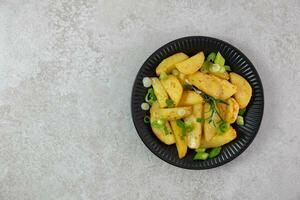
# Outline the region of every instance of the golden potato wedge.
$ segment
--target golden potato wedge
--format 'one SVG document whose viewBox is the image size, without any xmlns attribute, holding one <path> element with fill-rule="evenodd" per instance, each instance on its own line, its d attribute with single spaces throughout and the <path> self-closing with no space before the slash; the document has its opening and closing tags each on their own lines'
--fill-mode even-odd
<svg viewBox="0 0 300 200">
<path fill-rule="evenodd" d="M 158 115 L 160 119 L 173 120 L 184 118 L 192 114 L 192 108 L 191 106 L 189 107 L 182 107 L 170 108 L 166 108 L 158 109 L 157 114 Z"/>
<path fill-rule="evenodd" d="M 165 89 L 161 83 L 158 78 L 154 77 L 152 79 L 151 77 L 152 84 L 154 91 L 155 94 L 160 107 L 163 108 L 167 107 L 167 105 L 166 100 L 169 99 L 168 95 Z"/>
<path fill-rule="evenodd" d="M 175 137 L 176 145 L 176 146 L 178 153 L 179 158 L 183 158 L 186 155 L 187 151 L 187 147 L 186 136 L 182 136 L 182 132 L 181 128 L 177 125 L 176 120 L 172 120 L 174 121 L 170 121 L 171 126 Z"/>
<path fill-rule="evenodd" d="M 193 91 L 183 91 L 183 93 L 180 101 L 178 105 L 181 106 L 187 106 L 203 103 L 204 101 L 203 97 L 195 92 Z"/>
<path fill-rule="evenodd" d="M 230 125 L 230 129 L 229 127 L 228 131 L 221 135 L 217 135 L 212 138 L 211 140 L 207 141 L 203 139 L 201 141 L 200 148 L 212 148 L 221 146 L 230 142 L 236 138 L 237 136 L 235 129 L 233 129 Z"/>
<path fill-rule="evenodd" d="M 226 102 L 228 103 L 226 113 L 225 121 L 231 124 L 235 122 L 237 118 L 239 110 L 239 105 L 237 101 L 233 98 L 228 98 Z"/>
<path fill-rule="evenodd" d="M 220 117 L 215 113 L 211 119 L 212 119 L 211 123 L 209 120 L 205 120 L 204 125 L 204 135 L 205 141 L 208 141 L 212 139 L 217 133 L 218 128 L 216 123 L 220 121 Z M 204 106 L 204 117 L 205 119 L 209 119 L 212 113 L 210 107 L 211 106 L 207 103 L 205 103 Z"/>
<path fill-rule="evenodd" d="M 188 76 L 188 81 L 193 85 L 202 91 L 211 96 L 217 99 L 221 96 L 222 92 L 222 86 L 219 80 L 218 79 L 211 75 L 205 74 L 201 72 L 196 72 L 196 73 L 189 75 Z"/>
<path fill-rule="evenodd" d="M 168 145 L 174 144 L 175 142 L 175 138 L 173 132 L 169 123 L 170 122 L 166 122 L 166 126 L 169 133 L 170 134 L 166 134 L 164 130 L 159 128 L 156 128 L 153 126 L 152 125 L 153 122 L 159 119 L 157 113 L 158 108 L 159 110 L 159 105 L 157 101 L 155 101 L 150 110 L 150 117 L 151 127 L 154 133 L 157 137 L 159 140 Z"/>
<path fill-rule="evenodd" d="M 169 73 L 175 68 L 175 64 L 176 64 L 185 60 L 189 58 L 186 54 L 182 53 L 177 53 L 165 59 L 157 66 L 156 70 L 156 74 L 159 76 L 161 72 L 164 72 Z"/>
<path fill-rule="evenodd" d="M 224 71 L 226 72 L 208 72 L 211 74 L 218 77 L 219 78 L 227 80 L 229 80 L 229 76 L 228 72 Z"/>
<path fill-rule="evenodd" d="M 179 80 L 183 87 L 184 84 L 186 84 L 186 80 L 185 82 L 186 78 L 186 75 L 180 72 L 179 72 L 178 76 L 177 76 Z"/>
<path fill-rule="evenodd" d="M 234 97 L 238 103 L 241 109 L 246 107 L 250 101 L 252 94 L 252 89 L 250 85 L 245 78 L 237 74 L 232 72 L 231 74 L 230 72 L 230 79 L 231 83 L 237 87 L 237 91 L 234 95 Z"/>
<path fill-rule="evenodd" d="M 197 118 L 202 118 L 203 111 L 203 107 L 202 103 L 198 104 L 193 105 L 193 114 L 189 116 L 184 119 L 185 123 L 190 124 L 191 124 L 193 128 L 192 131 L 188 132 L 187 135 L 187 144 L 189 148 L 194 149 L 199 148 L 201 140 L 202 130 L 202 124 L 197 122 Z"/>
<path fill-rule="evenodd" d="M 190 74 L 194 73 L 200 69 L 204 61 L 205 57 L 203 52 L 199 52 L 199 53 L 187 59 L 186 60 L 179 63 L 175 64 L 176 68 L 181 72 L 185 74 Z"/>
<path fill-rule="evenodd" d="M 236 93 L 237 89 L 237 87 L 229 82 L 229 81 L 222 79 L 219 78 L 215 76 L 212 77 L 214 78 L 220 82 L 222 88 L 222 92 L 220 96 L 219 95 L 219 99 L 224 100 L 228 99 L 230 97 Z"/>
<path fill-rule="evenodd" d="M 183 90 L 183 88 L 181 84 L 177 78 L 173 75 L 169 75 L 165 80 L 161 80 L 161 82 L 167 93 L 174 102 L 176 106 L 177 106 L 181 98 Z"/>
</svg>

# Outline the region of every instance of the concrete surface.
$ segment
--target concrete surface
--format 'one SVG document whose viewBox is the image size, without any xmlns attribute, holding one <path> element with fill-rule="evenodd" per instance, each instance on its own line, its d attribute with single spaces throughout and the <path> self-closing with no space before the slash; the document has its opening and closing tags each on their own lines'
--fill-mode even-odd
<svg viewBox="0 0 300 200">
<path fill-rule="evenodd" d="M 40 1 L 32 0 L 0 0 L 0 200 L 41 200 L 156 199 L 223 199 L 251 199 L 293 200 L 300 199 L 300 108 L 300 55 L 300 0 L 236 1 L 212 0 L 208 1 L 140 0 L 127 1 L 107 0 Z M 265 111 L 262 126 L 253 144 L 239 157 L 229 164 L 212 170 L 202 171 L 190 171 L 174 167 L 160 160 L 147 149 L 136 134 L 130 115 L 130 98 L 133 81 L 138 70 L 146 58 L 160 46 L 174 39 L 190 35 L 204 35 L 216 37 L 228 41 L 243 51 L 255 65 L 262 78 L 265 91 Z"/>
</svg>

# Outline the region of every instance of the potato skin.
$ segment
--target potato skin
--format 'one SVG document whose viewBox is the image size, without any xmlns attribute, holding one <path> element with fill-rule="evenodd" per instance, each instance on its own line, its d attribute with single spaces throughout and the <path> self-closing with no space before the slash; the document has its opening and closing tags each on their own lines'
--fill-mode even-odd
<svg viewBox="0 0 300 200">
<path fill-rule="evenodd" d="M 222 79 L 229 80 L 229 76 L 228 72 L 224 71 L 226 72 L 219 73 L 221 72 L 208 72 L 211 74 L 217 77 Z"/>
<path fill-rule="evenodd" d="M 222 79 L 221 79 L 217 77 L 212 75 L 214 79 L 216 79 L 221 85 L 222 91 L 220 97 L 219 95 L 219 99 L 224 100 L 228 99 L 230 97 L 236 93 L 237 91 L 237 87 L 229 82 L 229 81 Z"/>
<path fill-rule="evenodd" d="M 240 108 L 244 108 L 249 104 L 252 94 L 252 89 L 250 85 L 245 78 L 237 74 L 232 72 L 231 74 L 230 72 L 230 79 L 231 83 L 237 86 L 237 91 L 234 95 L 235 100 L 238 102 Z"/>
<path fill-rule="evenodd" d="M 156 70 L 156 74 L 159 76 L 161 73 L 162 72 L 166 72 L 167 74 L 171 72 L 175 67 L 175 63 L 176 64 L 185 60 L 189 58 L 186 54 L 182 53 L 177 53 L 165 59 L 157 66 Z"/>
<path fill-rule="evenodd" d="M 200 148 L 212 148 L 221 146 L 230 142 L 236 138 L 237 136 L 235 129 L 233 129 L 230 125 L 230 129 L 229 127 L 228 131 L 221 135 L 217 135 L 212 138 L 211 140 L 207 141 L 203 139 L 201 141 Z"/>
<path fill-rule="evenodd" d="M 232 98 L 230 98 L 226 100 L 227 105 L 223 103 L 218 103 L 217 106 L 219 113 L 223 119 L 227 122 L 231 124 L 235 122 L 237 118 L 239 110 L 239 105 L 235 99 L 231 97 Z"/>
<path fill-rule="evenodd" d="M 205 57 L 203 52 L 200 52 L 195 55 L 187 59 L 186 60 L 179 63 L 175 64 L 176 68 L 182 73 L 186 74 L 190 74 L 194 73 L 200 69 L 204 61 Z"/>
<path fill-rule="evenodd" d="M 181 106 L 189 106 L 202 103 L 204 102 L 204 100 L 202 96 L 193 91 L 183 91 L 183 93 L 180 101 L 178 105 Z"/>
<path fill-rule="evenodd" d="M 188 107 L 182 107 L 170 108 L 166 108 L 158 109 L 157 111 L 157 115 L 158 115 L 160 119 L 173 120 L 180 119 L 188 116 L 192 114 L 192 107 L 190 106 Z"/>
<path fill-rule="evenodd" d="M 177 149 L 179 158 L 182 158 L 186 155 L 187 151 L 187 147 L 186 136 L 182 137 L 181 130 L 181 128 L 177 125 L 176 120 L 172 120 L 174 121 L 170 121 L 171 126 L 173 131 L 176 143 L 176 147 Z"/>
<path fill-rule="evenodd" d="M 167 105 L 166 100 L 168 99 L 168 95 L 165 89 L 158 78 L 154 77 L 152 79 L 151 77 L 152 84 L 154 91 L 155 94 L 157 98 L 157 100 L 159 104 L 160 108 L 164 108 L 168 106 Z"/>
<path fill-rule="evenodd" d="M 212 139 L 217 133 L 217 124 L 215 127 L 212 121 L 210 124 L 208 120 L 205 120 L 204 125 L 204 135 L 205 141 L 208 141 Z M 207 103 L 205 103 L 204 106 L 204 118 L 207 119 L 211 116 L 210 105 Z M 216 114 L 213 115 L 212 120 L 216 123 L 220 121 L 220 117 Z"/>
<path fill-rule="evenodd" d="M 168 130 L 169 134 L 166 135 L 164 131 L 164 130 L 157 128 L 153 127 L 152 124 L 155 121 L 159 119 L 160 119 L 157 113 L 158 108 L 159 110 L 159 105 L 157 101 L 152 105 L 152 106 L 150 110 L 150 119 L 151 127 L 153 132 L 157 137 L 160 141 L 168 145 L 174 144 L 175 142 L 175 138 L 173 132 L 169 123 L 170 122 L 166 122 L 166 126 Z"/>
<path fill-rule="evenodd" d="M 175 104 L 175 106 L 177 106 L 181 98 L 183 92 L 183 88 L 179 80 L 173 75 L 169 75 L 166 80 L 161 80 L 161 83 L 165 89 L 167 93 L 174 102 Z"/>
</svg>

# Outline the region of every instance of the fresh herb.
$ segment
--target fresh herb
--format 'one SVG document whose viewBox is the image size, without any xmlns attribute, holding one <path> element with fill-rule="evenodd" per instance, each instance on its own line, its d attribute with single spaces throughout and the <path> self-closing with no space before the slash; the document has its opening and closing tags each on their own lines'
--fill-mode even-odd
<svg viewBox="0 0 300 200">
<path fill-rule="evenodd" d="M 145 101 L 151 105 L 152 107 L 153 103 L 157 100 L 157 96 L 156 98 L 153 88 L 149 88 L 145 97 Z"/>
<path fill-rule="evenodd" d="M 204 148 L 198 148 L 194 150 L 198 153 L 199 152 L 205 152 L 206 149 Z"/>
<path fill-rule="evenodd" d="M 199 123 L 204 123 L 205 121 L 205 119 L 203 118 L 198 118 L 195 120 Z"/>
<path fill-rule="evenodd" d="M 225 59 L 224 58 L 219 51 L 216 55 L 215 60 L 214 58 L 214 63 L 220 65 L 222 67 L 223 67 L 225 63 Z"/>
<path fill-rule="evenodd" d="M 216 57 L 216 53 L 215 52 L 211 52 L 207 57 L 207 59 L 206 60 L 211 62 L 215 62 L 214 61 Z"/>
<path fill-rule="evenodd" d="M 212 64 L 209 69 L 210 72 L 222 73 L 226 71 L 224 66 L 220 66 L 219 64 Z"/>
<path fill-rule="evenodd" d="M 169 133 L 169 132 L 166 125 L 166 120 L 160 119 L 159 120 L 153 121 L 152 124 L 153 127 L 156 128 L 164 130 L 165 134 L 168 135 Z"/>
<path fill-rule="evenodd" d="M 166 102 L 168 108 L 173 108 L 175 105 L 174 101 L 170 99 L 167 99 Z"/>
<path fill-rule="evenodd" d="M 146 115 L 145 115 L 143 120 L 144 120 L 145 125 L 146 124 L 149 124 L 150 122 L 150 117 Z"/>
<path fill-rule="evenodd" d="M 164 80 L 167 79 L 168 75 L 167 76 L 166 72 L 161 72 L 160 76 L 159 77 L 160 80 Z"/>
<path fill-rule="evenodd" d="M 201 67 L 201 72 L 203 73 L 207 73 L 210 71 L 210 67 L 214 64 L 213 63 L 209 61 L 205 61 Z"/>
<path fill-rule="evenodd" d="M 217 148 L 213 148 L 209 153 L 209 158 L 213 158 L 219 155 L 221 151 L 222 148 L 220 147 L 215 147 Z"/>
<path fill-rule="evenodd" d="M 242 126 L 244 125 L 244 120 L 243 116 L 238 116 L 236 121 L 237 125 Z"/>
<path fill-rule="evenodd" d="M 232 71 L 230 66 L 228 65 L 224 65 L 225 70 L 228 71 Z"/>
<path fill-rule="evenodd" d="M 245 114 L 246 110 L 246 108 L 242 108 L 244 109 L 239 109 L 238 115 L 243 116 Z"/>
<path fill-rule="evenodd" d="M 218 122 L 218 127 L 217 132 L 220 136 L 221 135 L 228 131 L 230 127 L 230 125 L 222 119 Z"/>
<path fill-rule="evenodd" d="M 208 158 L 209 154 L 205 152 L 199 152 L 194 156 L 193 160 L 206 160 Z"/>
<path fill-rule="evenodd" d="M 177 120 L 176 121 L 177 127 L 178 125 L 181 129 L 181 139 L 183 140 L 186 135 L 186 133 L 192 131 L 193 129 L 193 127 L 191 123 L 186 123 L 179 119 Z"/>
</svg>

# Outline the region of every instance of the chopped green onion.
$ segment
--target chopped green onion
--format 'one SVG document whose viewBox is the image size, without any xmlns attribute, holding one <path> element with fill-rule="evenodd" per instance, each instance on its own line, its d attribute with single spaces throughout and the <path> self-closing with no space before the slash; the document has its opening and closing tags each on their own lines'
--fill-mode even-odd
<svg viewBox="0 0 300 200">
<path fill-rule="evenodd" d="M 149 110 L 150 108 L 149 104 L 144 102 L 144 103 L 141 104 L 141 109 L 144 110 Z"/>
<path fill-rule="evenodd" d="M 225 72 L 225 70 L 224 66 L 220 66 L 219 64 L 212 64 L 209 69 L 210 72 L 216 72 L 221 73 Z"/>
<path fill-rule="evenodd" d="M 243 116 L 245 114 L 246 110 L 246 108 L 242 108 L 244 109 L 239 109 L 238 115 Z"/>
<path fill-rule="evenodd" d="M 174 101 L 171 99 L 167 99 L 166 102 L 168 108 L 173 108 L 175 105 Z"/>
<path fill-rule="evenodd" d="M 209 158 L 213 158 L 219 155 L 221 151 L 222 148 L 220 147 L 215 147 L 217 148 L 213 148 L 209 153 Z"/>
<path fill-rule="evenodd" d="M 146 124 L 150 123 L 150 117 L 146 115 L 144 117 L 144 123 Z"/>
<path fill-rule="evenodd" d="M 167 79 L 168 75 L 167 76 L 166 72 L 161 72 L 160 76 L 159 77 L 160 80 L 164 80 Z"/>
<path fill-rule="evenodd" d="M 154 93 L 154 92 L 153 88 L 149 88 L 147 93 L 145 97 L 145 101 L 151 105 L 152 107 L 153 104 L 157 99 Z"/>
<path fill-rule="evenodd" d="M 217 133 L 221 135 L 228 131 L 229 127 L 230 127 L 228 123 L 223 120 L 220 120 L 219 122 L 219 126 L 217 130 Z"/>
<path fill-rule="evenodd" d="M 203 118 L 198 118 L 195 120 L 199 123 L 204 123 L 205 121 L 205 119 Z"/>
<path fill-rule="evenodd" d="M 176 120 L 177 127 L 178 125 L 181 129 L 181 139 L 183 140 L 186 135 L 186 130 L 187 132 L 185 124 L 182 120 L 177 119 L 179 120 Z"/>
<path fill-rule="evenodd" d="M 216 53 L 215 52 L 211 52 L 207 57 L 207 59 L 205 60 L 209 61 L 214 62 L 214 61 L 216 57 Z"/>
<path fill-rule="evenodd" d="M 225 59 L 224 58 L 221 54 L 222 53 L 218 52 L 215 58 L 214 63 L 220 65 L 222 67 L 223 67 L 225 63 Z"/>
<path fill-rule="evenodd" d="M 236 121 L 237 125 L 242 126 L 244 125 L 244 118 L 242 116 L 238 116 Z"/>
<path fill-rule="evenodd" d="M 185 127 L 187 132 L 191 132 L 193 130 L 193 126 L 191 122 L 189 123 L 185 123 Z"/>
<path fill-rule="evenodd" d="M 179 71 L 176 69 L 174 69 L 173 68 L 172 73 L 174 76 L 178 76 L 179 75 Z"/>
<path fill-rule="evenodd" d="M 153 121 L 151 125 L 155 128 L 162 129 L 164 130 L 164 132 L 166 135 L 170 133 L 169 132 L 166 125 L 166 120 L 160 119 L 159 120 Z"/>
<path fill-rule="evenodd" d="M 209 61 L 205 61 L 201 67 L 201 72 L 204 73 L 208 73 L 210 68 L 211 67 L 213 63 L 212 63 Z"/>
<path fill-rule="evenodd" d="M 224 65 L 225 70 L 228 71 L 232 71 L 230 66 L 228 65 Z"/>
<path fill-rule="evenodd" d="M 152 84 L 152 82 L 150 78 L 148 77 L 144 77 L 142 81 L 143 82 L 143 86 L 146 88 L 150 87 Z"/>
<path fill-rule="evenodd" d="M 204 148 L 198 148 L 194 150 L 198 153 L 201 152 L 205 152 L 206 149 Z"/>
<path fill-rule="evenodd" d="M 193 160 L 206 160 L 208 158 L 209 154 L 205 152 L 199 152 L 194 156 Z"/>
</svg>

